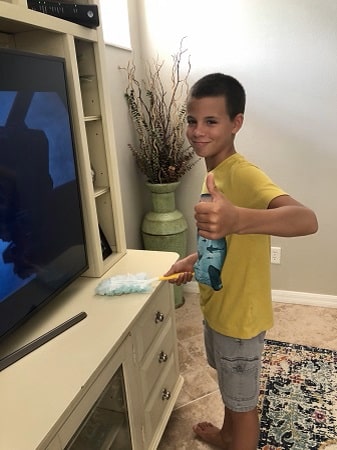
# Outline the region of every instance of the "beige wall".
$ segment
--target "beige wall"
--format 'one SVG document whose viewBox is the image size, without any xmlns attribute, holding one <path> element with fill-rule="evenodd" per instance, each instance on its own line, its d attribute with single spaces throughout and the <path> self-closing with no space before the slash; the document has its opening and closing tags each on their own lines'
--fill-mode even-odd
<svg viewBox="0 0 337 450">
<path fill-rule="evenodd" d="M 163 56 L 169 63 L 171 54 L 176 51 L 181 37 L 187 36 L 186 43 L 192 58 L 191 83 L 208 72 L 221 71 L 236 76 L 247 89 L 247 106 L 245 123 L 237 138 L 237 150 L 258 165 L 295 198 L 314 209 L 318 216 L 320 229 L 316 236 L 290 239 L 273 238 L 273 245 L 282 247 L 281 266 L 272 265 L 273 289 L 337 295 L 337 202 L 335 198 L 337 187 L 337 128 L 335 124 L 337 112 L 337 61 L 335 56 L 337 45 L 337 3 L 333 0 L 271 0 L 209 0 L 207 10 L 203 1 L 129 0 L 133 53 L 108 46 L 107 54 L 113 111 L 123 198 L 127 243 L 129 248 L 141 248 L 139 229 L 142 217 L 149 204 L 149 196 L 143 186 L 143 179 L 135 169 L 127 144 L 133 138 L 123 96 L 125 81 L 118 68 L 134 56 L 141 68 L 141 57 Z M 195 243 L 193 206 L 198 199 L 200 184 L 204 174 L 203 161 L 184 177 L 178 190 L 177 204 L 189 223 L 189 250 L 193 250 Z M 175 11 L 175 18 L 170 18 L 171 11 Z"/>
</svg>

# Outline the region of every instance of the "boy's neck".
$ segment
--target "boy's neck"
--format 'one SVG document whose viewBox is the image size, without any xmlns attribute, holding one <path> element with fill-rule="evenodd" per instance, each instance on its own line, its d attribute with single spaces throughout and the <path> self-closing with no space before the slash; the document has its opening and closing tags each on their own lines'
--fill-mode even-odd
<svg viewBox="0 0 337 450">
<path fill-rule="evenodd" d="M 237 153 L 235 148 L 233 147 L 223 154 L 221 159 L 213 158 L 211 157 L 205 158 L 205 162 L 206 166 L 208 172 L 214 169 L 220 164 L 227 159 L 233 155 Z"/>
</svg>

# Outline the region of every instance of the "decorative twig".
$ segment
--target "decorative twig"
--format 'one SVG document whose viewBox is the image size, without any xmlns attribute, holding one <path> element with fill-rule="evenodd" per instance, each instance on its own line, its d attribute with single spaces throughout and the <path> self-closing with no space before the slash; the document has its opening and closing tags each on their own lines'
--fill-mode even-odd
<svg viewBox="0 0 337 450">
<path fill-rule="evenodd" d="M 187 50 L 183 48 L 184 37 L 180 42 L 179 51 L 172 56 L 173 62 L 171 73 L 171 88 L 169 94 L 165 89 L 161 76 L 161 72 L 165 63 L 161 61 L 155 60 L 150 64 L 146 64 L 146 78 L 139 81 L 136 77 L 136 65 L 130 61 L 126 67 L 119 67 L 127 73 L 127 86 L 125 92 L 129 113 L 134 125 L 138 140 L 138 145 L 128 145 L 135 158 L 138 167 L 150 183 L 168 183 L 177 181 L 193 167 L 197 160 L 192 149 L 186 142 L 185 136 L 186 110 L 186 101 L 188 90 L 188 79 L 191 69 L 190 57 L 187 61 L 187 70 L 184 77 L 181 72 L 182 59 Z"/>
</svg>

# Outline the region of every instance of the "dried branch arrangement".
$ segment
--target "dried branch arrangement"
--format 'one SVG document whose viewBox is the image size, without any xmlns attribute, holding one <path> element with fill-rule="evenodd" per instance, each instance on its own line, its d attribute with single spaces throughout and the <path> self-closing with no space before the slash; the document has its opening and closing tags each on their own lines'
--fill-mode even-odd
<svg viewBox="0 0 337 450">
<path fill-rule="evenodd" d="M 196 162 L 193 151 L 185 139 L 186 113 L 186 101 L 188 90 L 188 79 L 191 69 L 190 59 L 187 60 L 187 70 L 185 75 L 181 75 L 181 66 L 183 57 L 187 50 L 183 48 L 183 38 L 180 43 L 179 51 L 172 56 L 173 60 L 171 72 L 171 84 L 169 92 L 165 89 L 161 74 L 165 62 L 156 60 L 146 66 L 146 78 L 139 80 L 136 76 L 136 68 L 134 63 L 130 62 L 127 67 L 121 69 L 126 71 L 127 77 L 127 87 L 125 93 L 129 113 L 134 125 L 139 145 L 128 145 L 134 156 L 138 167 L 150 183 L 169 183 L 178 181 L 181 177 L 191 169 Z"/>
</svg>

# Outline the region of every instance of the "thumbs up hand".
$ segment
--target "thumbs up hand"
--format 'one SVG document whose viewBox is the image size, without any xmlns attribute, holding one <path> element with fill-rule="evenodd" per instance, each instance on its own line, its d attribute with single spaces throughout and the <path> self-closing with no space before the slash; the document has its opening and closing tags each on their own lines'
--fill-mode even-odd
<svg viewBox="0 0 337 450">
<path fill-rule="evenodd" d="M 228 235 L 236 232 L 239 215 L 238 208 L 231 203 L 216 187 L 213 173 L 209 173 L 206 180 L 206 184 L 208 191 L 211 196 L 211 201 L 207 202 L 199 202 L 195 207 L 195 218 L 197 227 L 200 235 L 208 239 L 219 239 Z"/>
</svg>

